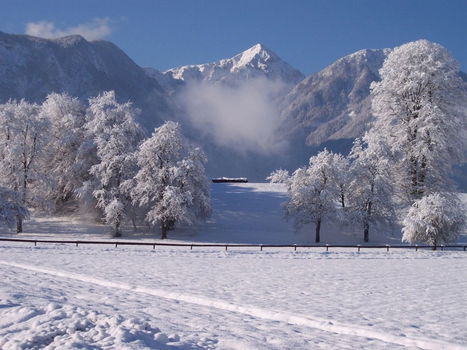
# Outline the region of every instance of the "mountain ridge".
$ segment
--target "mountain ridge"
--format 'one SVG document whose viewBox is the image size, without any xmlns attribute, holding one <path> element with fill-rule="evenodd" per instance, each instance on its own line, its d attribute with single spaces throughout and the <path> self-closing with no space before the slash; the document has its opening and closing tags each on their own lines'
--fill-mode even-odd
<svg viewBox="0 0 467 350">
<path fill-rule="evenodd" d="M 162 72 L 152 68 L 142 68 L 113 43 L 104 40 L 88 41 L 77 34 L 56 39 L 46 39 L 25 35 L 0 32 L 0 103 L 13 99 L 24 98 L 33 102 L 40 102 L 51 92 L 65 92 L 83 100 L 107 90 L 115 90 L 119 101 L 131 101 L 143 111 L 138 121 L 149 131 L 166 120 L 174 120 L 182 123 L 187 134 L 206 146 L 214 156 L 211 161 L 212 176 L 248 176 L 262 181 L 266 174 L 276 167 L 285 167 L 292 169 L 307 162 L 308 158 L 325 145 L 345 153 L 353 138 L 362 135 L 372 121 L 370 87 L 371 83 L 379 79 L 379 70 L 391 49 L 363 49 L 342 57 L 320 71 L 306 77 L 262 44 L 257 44 L 232 57 L 205 64 L 183 66 Z M 203 143 L 205 139 L 196 136 L 196 130 L 190 127 L 185 111 L 179 104 L 180 93 L 191 83 L 213 84 L 215 88 L 220 84 L 235 88 L 258 78 L 269 84 L 278 80 L 284 81 L 285 88 L 270 102 L 279 104 L 280 120 L 277 138 L 290 144 L 290 148 L 279 157 L 250 152 L 248 156 L 212 142 Z M 467 74 L 460 72 L 461 77 L 467 82 Z M 224 160 L 227 152 L 232 159 Z M 250 174 L 246 169 L 254 169 Z"/>
<path fill-rule="evenodd" d="M 128 101 L 130 100 L 143 110 L 143 115 L 140 121 L 147 126 L 154 126 L 160 123 L 170 113 L 169 102 L 163 89 L 156 80 L 149 78 L 143 69 L 137 65 L 119 48 L 111 42 L 102 40 L 88 41 L 77 34 L 56 39 L 45 39 L 26 35 L 8 34 L 0 31 L 0 102 L 5 102 L 9 99 L 19 99 L 24 98 L 33 102 L 41 102 L 50 92 L 67 93 L 83 100 L 107 90 L 115 90 L 119 100 Z M 154 116 L 152 108 L 159 112 Z"/>
<path fill-rule="evenodd" d="M 293 85 L 302 80 L 305 76 L 300 72 L 281 59 L 279 56 L 262 44 L 259 43 L 246 50 L 230 58 L 227 58 L 205 64 L 187 65 L 170 69 L 161 73 L 165 75 L 170 75 L 173 79 L 185 81 L 191 80 L 216 82 L 233 83 L 239 80 L 259 77 L 263 77 L 274 80 L 279 79 L 288 85 Z"/>
<path fill-rule="evenodd" d="M 343 57 L 316 73 L 306 78 L 292 89 L 282 102 L 282 115 L 283 121 L 282 132 L 289 136 L 295 133 L 301 133 L 307 145 L 318 145 L 327 141 L 333 140 L 354 138 L 361 135 L 366 129 L 366 125 L 371 119 L 371 107 L 370 86 L 373 81 L 379 80 L 379 70 L 391 49 L 363 49 Z"/>
</svg>

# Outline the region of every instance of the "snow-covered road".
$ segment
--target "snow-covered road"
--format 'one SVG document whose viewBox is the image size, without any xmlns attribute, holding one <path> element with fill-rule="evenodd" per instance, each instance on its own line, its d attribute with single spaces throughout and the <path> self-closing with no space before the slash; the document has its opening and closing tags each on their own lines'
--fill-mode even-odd
<svg viewBox="0 0 467 350">
<path fill-rule="evenodd" d="M 221 251 L 214 249 L 193 250 L 164 248 L 153 250 L 145 248 L 78 247 L 55 245 L 34 248 L 12 243 L 0 246 L 0 349 L 76 348 L 103 349 L 119 348 L 194 349 L 397 349 L 407 348 L 436 349 L 467 349 L 466 321 L 467 317 L 467 252 L 394 252 L 374 251 L 368 252 L 342 251 L 329 253 L 308 251 L 295 252 L 277 250 L 265 251 Z"/>
</svg>

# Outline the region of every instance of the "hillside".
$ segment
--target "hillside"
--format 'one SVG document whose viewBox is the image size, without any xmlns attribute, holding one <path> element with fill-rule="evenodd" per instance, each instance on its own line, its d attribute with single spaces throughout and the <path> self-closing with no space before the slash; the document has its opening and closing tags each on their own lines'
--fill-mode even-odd
<svg viewBox="0 0 467 350">
<path fill-rule="evenodd" d="M 300 134 L 304 136 L 306 145 L 318 145 L 330 140 L 349 139 L 362 135 L 372 118 L 371 113 L 370 84 L 380 78 L 378 72 L 390 50 L 382 49 L 380 50 L 362 50 L 342 58 L 319 72 L 308 77 L 294 87 L 284 100 L 282 114 L 284 120 L 282 128 L 288 135 Z"/>
<path fill-rule="evenodd" d="M 170 106 L 165 92 L 155 80 L 148 77 L 142 68 L 137 65 L 121 50 L 117 46 L 107 41 L 88 41 L 78 35 L 74 35 L 57 39 L 45 39 L 24 35 L 17 35 L 0 32 L 0 102 L 4 102 L 11 98 L 16 99 L 24 98 L 30 101 L 40 102 L 51 92 L 64 92 L 84 100 L 105 90 L 115 90 L 118 99 L 122 101 L 132 101 L 144 111 L 140 120 L 146 127 L 153 127 L 160 124 L 170 113 Z"/>
</svg>

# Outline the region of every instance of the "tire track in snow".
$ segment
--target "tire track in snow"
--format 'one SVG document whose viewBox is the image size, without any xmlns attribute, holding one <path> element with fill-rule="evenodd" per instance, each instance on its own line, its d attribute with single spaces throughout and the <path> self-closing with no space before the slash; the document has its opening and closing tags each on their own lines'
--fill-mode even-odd
<svg viewBox="0 0 467 350">
<path fill-rule="evenodd" d="M 137 293 L 141 293 L 165 299 L 178 301 L 221 310 L 238 313 L 254 317 L 271 321 L 277 321 L 300 326 L 317 329 L 328 332 L 345 335 L 376 339 L 385 342 L 410 347 L 416 347 L 428 350 L 440 350 L 444 349 L 459 350 L 467 350 L 467 346 L 445 342 L 434 339 L 407 337 L 403 335 L 396 335 L 390 334 L 367 327 L 342 323 L 328 319 L 323 319 L 306 315 L 298 315 L 285 312 L 271 310 L 244 305 L 238 305 L 219 300 L 181 293 L 133 285 L 105 280 L 74 273 L 43 268 L 29 265 L 0 260 L 0 264 L 13 267 L 54 276 L 93 284 L 109 288 L 113 288 Z"/>
</svg>

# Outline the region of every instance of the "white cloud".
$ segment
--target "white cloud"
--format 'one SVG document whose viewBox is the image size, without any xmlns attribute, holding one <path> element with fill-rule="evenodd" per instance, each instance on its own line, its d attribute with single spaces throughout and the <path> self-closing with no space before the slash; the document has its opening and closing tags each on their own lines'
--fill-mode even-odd
<svg viewBox="0 0 467 350">
<path fill-rule="evenodd" d="M 95 18 L 90 22 L 85 23 L 63 29 L 57 28 L 53 22 L 45 21 L 31 22 L 26 24 L 26 34 L 44 38 L 56 38 L 74 34 L 78 34 L 89 40 L 96 40 L 101 39 L 109 35 L 113 31 L 109 25 L 110 19 L 106 17 L 107 18 Z"/>
<path fill-rule="evenodd" d="M 187 111 L 189 119 L 194 127 L 203 133 L 210 135 L 217 144 L 229 147 L 239 152 L 252 152 L 260 154 L 277 154 L 283 151 L 287 145 L 282 141 L 278 140 L 276 133 L 280 123 L 279 111 L 273 99 L 283 87 L 282 83 L 269 81 L 262 78 L 258 78 L 239 83 L 235 86 L 229 86 L 221 84 L 197 83 L 189 84 L 185 92 L 181 97 L 181 101 Z"/>
</svg>

